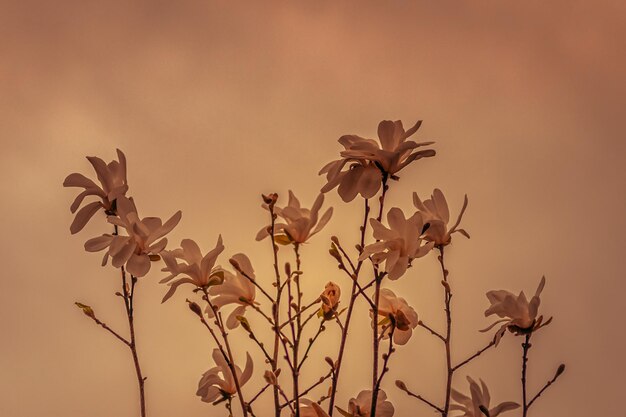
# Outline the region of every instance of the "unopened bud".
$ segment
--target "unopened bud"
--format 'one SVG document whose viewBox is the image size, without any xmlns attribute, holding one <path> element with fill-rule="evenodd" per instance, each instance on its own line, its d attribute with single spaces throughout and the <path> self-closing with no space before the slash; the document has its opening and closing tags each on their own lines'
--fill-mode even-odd
<svg viewBox="0 0 626 417">
<path fill-rule="evenodd" d="M 162 258 L 157 254 L 148 254 L 150 261 L 156 262 L 154 261 L 158 261 Z"/>
<path fill-rule="evenodd" d="M 339 241 L 337 237 L 333 235 L 332 237 L 331 235 L 331 240 L 334 244 L 339 245 Z"/>
<path fill-rule="evenodd" d="M 201 307 L 196 303 L 187 299 L 188 306 L 190 310 L 201 318 L 203 318 L 203 315 Z"/>
<path fill-rule="evenodd" d="M 93 319 L 95 319 L 95 314 L 93 310 L 90 306 L 83 304 L 79 302 L 75 302 L 75 305 L 81 309 L 85 315 Z"/>
<path fill-rule="evenodd" d="M 263 377 L 266 382 L 267 383 L 273 386 L 276 386 L 277 384 L 277 377 L 272 371 L 268 370 L 267 369 L 264 373 Z"/>
<path fill-rule="evenodd" d="M 291 276 L 291 266 L 289 262 L 286 262 L 285 265 L 284 269 L 287 276 Z"/>
<path fill-rule="evenodd" d="M 555 375 L 555 378 L 561 375 L 565 370 L 565 364 L 560 364 L 558 368 Z"/>
<path fill-rule="evenodd" d="M 400 389 L 404 391 L 408 391 L 408 389 L 406 385 L 403 381 L 399 380 L 396 380 L 395 383 L 396 386 Z"/>
<path fill-rule="evenodd" d="M 335 365 L 333 361 L 330 357 L 326 356 L 328 357 L 325 357 L 325 361 L 329 364 L 330 367 L 334 369 L 335 367 Z"/>
</svg>

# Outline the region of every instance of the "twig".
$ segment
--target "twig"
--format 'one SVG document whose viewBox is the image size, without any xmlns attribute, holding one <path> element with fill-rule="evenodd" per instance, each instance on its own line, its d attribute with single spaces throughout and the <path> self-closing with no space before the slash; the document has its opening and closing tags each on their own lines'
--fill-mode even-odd
<svg viewBox="0 0 626 417">
<path fill-rule="evenodd" d="M 545 384 L 543 388 L 534 396 L 528 404 L 527 407 L 528 408 L 540 397 L 542 393 L 556 381 L 564 371 L 565 369 L 565 365 L 561 364 L 558 368 L 553 378 Z"/>
<path fill-rule="evenodd" d="M 434 330 L 423 322 L 424 321 L 419 320 L 418 322 L 418 326 L 422 327 L 427 330 L 432 334 L 444 342 L 446 340 L 444 336 Z"/>
<path fill-rule="evenodd" d="M 494 338 L 490 343 L 480 350 L 465 360 L 461 362 L 452 368 L 453 372 L 460 368 L 479 356 L 484 352 L 495 345 L 496 342 Z"/>
</svg>

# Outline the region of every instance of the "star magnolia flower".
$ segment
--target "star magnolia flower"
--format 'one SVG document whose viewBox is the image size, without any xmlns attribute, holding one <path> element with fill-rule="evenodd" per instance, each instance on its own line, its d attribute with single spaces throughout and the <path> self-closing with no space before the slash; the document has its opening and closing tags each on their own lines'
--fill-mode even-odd
<svg viewBox="0 0 626 417">
<path fill-rule="evenodd" d="M 320 194 L 315 201 L 311 209 L 302 208 L 299 201 L 290 189 L 288 205 L 283 208 L 274 206 L 274 212 L 286 222 L 284 223 L 280 222 L 275 224 L 275 237 L 277 242 L 285 244 L 294 243 L 298 244 L 306 242 L 310 238 L 321 230 L 327 224 L 331 217 L 333 212 L 332 207 L 327 210 L 318 221 L 318 215 L 324 200 L 323 194 Z M 256 236 L 256 240 L 261 240 L 269 236 L 269 232 L 268 227 L 263 227 Z M 262 205 L 267 209 L 267 204 Z"/>
<path fill-rule="evenodd" d="M 219 349 L 214 349 L 212 355 L 213 359 L 217 366 L 210 369 L 204 373 L 199 383 L 196 395 L 200 396 L 203 402 L 211 403 L 223 398 L 225 399 L 230 398 L 237 393 L 235 382 L 233 375 L 227 363 Z M 242 387 L 251 377 L 253 370 L 253 361 L 247 352 L 246 365 L 242 373 L 240 366 L 234 365 L 235 371 L 240 387 Z M 222 376 L 218 376 L 221 372 Z"/>
<path fill-rule="evenodd" d="M 447 227 L 449 220 L 449 209 L 445 198 L 443 194 L 439 189 L 435 189 L 430 198 L 422 202 L 416 193 L 413 193 L 413 197 L 414 205 L 422 215 L 424 223 L 429 225 L 424 234 L 425 239 L 434 243 L 439 246 L 444 246 L 449 244 L 451 240 L 451 234 L 457 231 L 469 239 L 469 234 L 463 229 L 457 229 L 468 204 L 467 196 L 465 196 L 463 206 L 455 224 L 448 230 Z"/>
<path fill-rule="evenodd" d="M 362 417 L 369 417 L 370 415 L 372 399 L 372 390 L 364 390 L 359 393 L 357 397 L 350 399 L 349 403 L 348 412 L 343 414 L 347 416 Z M 376 417 L 392 417 L 394 413 L 394 407 L 391 402 L 385 400 L 388 398 L 383 390 L 379 390 L 376 403 Z"/>
<path fill-rule="evenodd" d="M 388 318 L 377 324 L 384 326 L 383 338 L 388 338 L 391 331 L 389 323 L 391 322 L 395 323 L 395 328 L 393 334 L 393 340 L 396 345 L 405 345 L 411 337 L 413 329 L 418 326 L 418 316 L 415 310 L 409 306 L 405 299 L 397 296 L 389 289 L 381 289 L 378 307 L 378 315 Z M 370 316 L 373 316 L 373 311 L 370 310 Z"/>
<path fill-rule="evenodd" d="M 171 251 L 163 251 L 162 257 L 166 265 L 161 271 L 170 273 L 170 275 L 162 279 L 160 283 L 169 283 L 169 289 L 163 298 L 162 302 L 164 302 L 172 296 L 180 285 L 187 283 L 193 284 L 198 288 L 207 288 L 212 285 L 216 285 L 224 282 L 225 272 L 221 267 L 214 267 L 218 256 L 224 249 L 221 234 L 214 249 L 210 251 L 203 257 L 199 247 L 196 242 L 190 239 L 185 239 L 181 241 L 181 248 Z M 184 275 L 184 277 L 171 281 L 179 275 Z M 185 261 L 179 264 L 178 259 Z"/>
<path fill-rule="evenodd" d="M 77 196 L 70 208 L 71 212 L 75 213 L 85 197 L 92 195 L 99 197 L 101 201 L 95 201 L 84 206 L 77 214 L 70 228 L 72 234 L 79 232 L 100 208 L 103 208 L 108 215 L 115 214 L 115 202 L 118 197 L 124 196 L 128 189 L 126 174 L 126 161 L 125 156 L 121 150 L 117 149 L 117 153 L 119 161 L 113 161 L 107 164 L 101 159 L 96 157 L 86 157 L 94 168 L 101 185 L 100 187 L 90 179 L 79 173 L 73 173 L 67 176 L 63 183 L 64 187 L 77 187 L 86 189 Z"/>
<path fill-rule="evenodd" d="M 339 286 L 332 282 L 328 282 L 326 285 L 324 290 L 320 296 L 322 303 L 321 309 L 321 313 L 325 320 L 330 320 L 335 314 L 337 310 L 340 300 L 341 291 Z"/>
<path fill-rule="evenodd" d="M 518 335 L 532 332 L 550 323 L 552 317 L 542 324 L 543 316 L 537 317 L 538 310 L 540 303 L 540 295 L 545 285 L 545 277 L 542 278 L 534 296 L 528 301 L 523 291 L 517 296 L 510 292 L 505 290 L 489 291 L 486 295 L 492 305 L 485 312 L 486 317 L 493 314 L 497 314 L 502 319 L 495 322 L 487 328 L 480 331 L 484 332 L 489 330 L 499 323 L 505 322 L 496 334 L 496 345 L 504 333 L 506 329 Z"/>
<path fill-rule="evenodd" d="M 393 207 L 387 214 L 387 218 L 390 228 L 385 227 L 377 219 L 369 219 L 373 229 L 373 235 L 377 242 L 365 247 L 359 259 L 363 260 L 370 257 L 375 264 L 379 264 L 385 261 L 385 270 L 391 280 L 397 279 L 405 273 L 411 261 L 427 254 L 433 247 L 434 243 L 430 242 L 421 246 L 422 239 L 420 238 L 424 224 L 420 213 L 416 213 L 407 220 L 401 209 Z"/>
<path fill-rule="evenodd" d="M 227 319 L 226 324 L 228 328 L 233 329 L 239 325 L 238 316 L 243 316 L 245 312 L 246 307 L 255 304 L 255 285 L 250 281 L 255 279 L 254 271 L 248 257 L 242 253 L 234 255 L 231 259 L 231 264 L 236 265 L 238 270 L 235 274 L 225 270 L 224 281 L 220 285 L 212 286 L 209 290 L 209 295 L 214 296 L 210 301 L 217 309 L 230 304 L 234 304 L 238 305 L 230 314 Z M 209 307 L 206 312 L 212 317 L 214 313 Z"/>
<path fill-rule="evenodd" d="M 318 404 L 314 402 L 307 399 L 301 399 L 300 412 L 300 417 L 329 417 L 328 413 Z M 292 417 L 296 414 L 292 413 Z"/>
<path fill-rule="evenodd" d="M 344 150 L 340 154 L 342 159 L 330 162 L 320 170 L 319 174 L 326 174 L 327 184 L 322 188 L 322 192 L 327 192 L 339 185 L 338 191 L 344 202 L 352 201 L 359 193 L 365 198 L 371 198 L 377 193 L 381 186 L 383 175 L 397 179 L 395 174 L 410 163 L 423 157 L 431 157 L 435 155 L 435 151 L 431 149 L 413 152 L 418 147 L 432 144 L 433 142 L 418 143 L 405 140 L 416 132 L 421 124 L 420 120 L 406 132 L 401 121 L 386 121 L 379 122 L 378 133 L 380 144 L 376 140 L 362 138 L 356 135 L 343 135 L 338 142 L 344 146 Z M 348 170 L 343 170 L 347 164 Z"/>
<path fill-rule="evenodd" d="M 519 404 L 512 402 L 504 402 L 490 409 L 490 396 L 488 388 L 484 382 L 480 380 L 480 386 L 471 378 L 468 375 L 467 379 L 470 385 L 470 392 L 471 398 L 453 389 L 451 391 L 451 398 L 458 403 L 450 405 L 450 410 L 454 410 L 464 412 L 464 414 L 459 414 L 455 417 L 485 417 L 485 415 L 480 409 L 481 406 L 488 410 L 490 417 L 495 417 L 504 412 L 518 408 Z"/>
<path fill-rule="evenodd" d="M 159 255 L 165 248 L 167 244 L 167 239 L 163 237 L 177 225 L 182 215 L 181 211 L 176 212 L 170 219 L 163 224 L 161 219 L 156 217 L 146 217 L 140 220 L 133 200 L 120 195 L 116 200 L 117 211 L 118 217 L 109 216 L 107 221 L 126 230 L 128 236 L 106 234 L 89 240 L 85 244 L 85 249 L 90 252 L 97 252 L 107 248 L 102 264 L 106 264 L 109 254 L 112 258 L 112 265 L 117 268 L 126 265 L 126 270 L 136 277 L 144 277 L 151 267 L 150 256 Z"/>
</svg>

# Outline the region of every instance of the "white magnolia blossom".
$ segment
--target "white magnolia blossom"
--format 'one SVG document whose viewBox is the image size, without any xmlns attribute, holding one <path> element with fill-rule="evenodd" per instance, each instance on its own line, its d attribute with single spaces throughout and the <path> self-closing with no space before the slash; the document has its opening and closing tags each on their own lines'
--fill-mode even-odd
<svg viewBox="0 0 626 417">
<path fill-rule="evenodd" d="M 348 413 L 344 415 L 358 417 L 370 417 L 372 400 L 372 390 L 364 390 L 359 393 L 356 398 L 349 399 Z M 379 390 L 376 403 L 376 417 L 392 417 L 395 411 L 393 404 L 387 400 L 387 397 L 385 391 Z"/>
<path fill-rule="evenodd" d="M 479 409 L 482 405 L 489 413 L 489 417 L 495 417 L 504 412 L 518 408 L 519 404 L 512 402 L 504 402 L 490 409 L 490 396 L 489 391 L 484 381 L 480 380 L 480 387 L 474 380 L 468 376 L 467 379 L 470 386 L 470 397 L 460 393 L 454 389 L 451 390 L 451 397 L 457 404 L 450 404 L 450 411 L 460 411 L 464 414 L 458 414 L 454 417 L 485 417 L 485 414 Z"/>
<path fill-rule="evenodd" d="M 317 403 L 307 399 L 300 399 L 300 417 L 329 417 L 329 414 Z M 292 413 L 292 417 L 296 414 Z"/>
<path fill-rule="evenodd" d="M 397 297 L 393 291 L 383 288 L 380 292 L 378 307 L 378 314 L 388 319 L 380 321 L 377 323 L 384 328 L 383 338 L 388 338 L 391 331 L 391 321 L 395 322 L 395 327 L 393 335 L 393 342 L 398 345 L 405 345 L 412 335 L 413 330 L 418 324 L 418 316 L 415 310 L 409 306 L 405 299 L 401 297 Z M 370 311 L 370 316 L 373 316 L 373 311 Z"/>
<path fill-rule="evenodd" d="M 110 215 L 116 212 L 114 205 L 118 197 L 125 195 L 128 189 L 126 174 L 126 161 L 125 156 L 121 150 L 117 149 L 117 153 L 119 161 L 113 161 L 107 164 L 101 159 L 97 157 L 86 157 L 92 165 L 102 186 L 99 186 L 90 179 L 79 173 L 73 173 L 67 176 L 63 184 L 66 187 L 77 187 L 85 189 L 75 199 L 70 208 L 71 212 L 75 213 L 85 197 L 92 195 L 99 197 L 100 200 L 92 202 L 86 205 L 77 213 L 73 222 L 70 227 L 71 234 L 74 234 L 80 231 L 99 209 L 104 209 L 106 213 Z"/>
<path fill-rule="evenodd" d="M 199 247 L 196 242 L 190 239 L 185 239 L 181 241 L 181 248 L 170 251 L 164 251 L 161 255 L 166 265 L 162 270 L 171 274 L 164 278 L 159 283 L 168 283 L 170 288 L 163 298 L 162 302 L 164 302 L 172 296 L 180 285 L 188 283 L 194 285 L 198 288 L 205 288 L 222 283 L 225 276 L 225 271 L 220 267 L 215 265 L 218 256 L 224 249 L 222 238 L 220 235 L 214 248 L 203 256 Z M 184 277 L 174 280 L 179 275 Z M 178 260 L 184 261 L 179 263 Z"/>
<path fill-rule="evenodd" d="M 363 138 L 356 135 L 344 135 L 338 141 L 345 148 L 340 154 L 342 158 L 329 163 L 320 170 L 319 174 L 326 174 L 327 184 L 322 188 L 322 192 L 327 192 L 339 185 L 338 191 L 344 202 L 352 201 L 359 193 L 365 198 L 371 198 L 377 193 L 381 186 L 383 174 L 395 178 L 395 174 L 410 163 L 424 157 L 431 157 L 435 155 L 435 151 L 431 149 L 413 152 L 416 148 L 432 144 L 433 142 L 418 143 L 406 140 L 422 125 L 420 120 L 406 132 L 401 121 L 392 121 L 386 120 L 381 122 L 378 127 L 378 133 L 380 144 L 377 140 Z"/>
<path fill-rule="evenodd" d="M 231 259 L 231 263 L 237 265 L 237 270 L 235 274 L 225 270 L 223 283 L 210 287 L 208 294 L 212 296 L 211 301 L 212 305 L 218 309 L 230 304 L 238 305 L 229 315 L 226 322 L 228 328 L 233 329 L 239 325 L 238 316 L 243 316 L 245 312 L 246 307 L 255 304 L 255 298 L 256 290 L 255 286 L 251 280 L 255 279 L 254 271 L 248 257 L 242 253 L 234 255 Z M 212 317 L 214 313 L 209 307 L 206 312 Z"/>
<path fill-rule="evenodd" d="M 420 237 L 424 225 L 421 214 L 417 213 L 406 219 L 401 209 L 395 207 L 389 210 L 387 217 L 389 228 L 385 227 L 382 223 L 375 219 L 370 219 L 370 223 L 373 229 L 373 236 L 378 241 L 365 247 L 359 259 L 363 260 L 371 256 L 372 261 L 376 264 L 385 263 L 385 271 L 391 280 L 397 279 L 405 273 L 411 261 L 427 254 L 434 246 L 433 241 L 421 246 L 422 241 Z"/>
<path fill-rule="evenodd" d="M 332 207 L 326 210 L 320 219 L 319 212 L 324 201 L 324 195 L 320 194 L 316 199 L 311 209 L 303 208 L 293 192 L 289 189 L 289 198 L 288 205 L 283 208 L 275 206 L 273 211 L 285 221 L 275 223 L 274 235 L 279 243 L 304 243 L 323 228 L 331 218 L 333 211 Z M 261 240 L 269 236 L 269 227 L 265 227 L 257 233 L 256 240 Z M 265 204 L 262 206 L 267 209 L 269 207 Z"/>
<path fill-rule="evenodd" d="M 542 316 L 537 317 L 540 300 L 540 295 L 545 285 L 545 277 L 542 278 L 534 296 L 528 301 L 523 291 L 518 296 L 506 290 L 495 290 L 487 292 L 487 297 L 492 304 L 485 312 L 485 317 L 495 314 L 502 318 L 491 325 L 482 331 L 484 332 L 489 330 L 499 323 L 504 323 L 496 333 L 496 342 L 499 342 L 506 329 L 517 334 L 526 334 L 536 330 L 548 324 L 552 318 L 542 324 L 543 318 Z"/>
<path fill-rule="evenodd" d="M 112 256 L 112 265 L 117 268 L 125 265 L 128 272 L 136 277 L 144 277 L 150 269 L 151 263 L 150 256 L 159 255 L 165 248 L 167 244 L 167 239 L 163 237 L 168 233 L 178 224 L 183 214 L 179 211 L 163 224 L 161 218 L 151 217 L 140 218 L 133 200 L 120 195 L 116 200 L 117 216 L 108 216 L 108 222 L 126 230 L 128 236 L 107 234 L 88 240 L 85 244 L 85 249 L 90 252 L 97 252 L 107 248 L 102 264 L 105 265 L 109 256 Z"/>
<path fill-rule="evenodd" d="M 413 194 L 413 201 L 415 206 L 422 215 L 423 220 L 428 226 L 424 234 L 425 239 L 432 242 L 439 246 L 444 246 L 449 244 L 453 233 L 458 232 L 469 238 L 469 234 L 463 229 L 457 229 L 468 204 L 467 196 L 465 196 L 463 206 L 455 223 L 449 230 L 448 225 L 450 218 L 448 205 L 444 195 L 439 189 L 435 189 L 430 198 L 422 202 L 415 191 Z"/>
<path fill-rule="evenodd" d="M 204 373 L 199 383 L 196 395 L 200 396 L 202 401 L 210 403 L 223 398 L 230 398 L 236 394 L 237 390 L 234 377 L 223 355 L 219 349 L 214 349 L 212 355 L 214 361 L 217 365 Z M 246 352 L 246 364 L 242 373 L 240 366 L 234 365 L 235 373 L 241 388 L 252 376 L 253 368 L 253 363 L 250 355 Z"/>
</svg>

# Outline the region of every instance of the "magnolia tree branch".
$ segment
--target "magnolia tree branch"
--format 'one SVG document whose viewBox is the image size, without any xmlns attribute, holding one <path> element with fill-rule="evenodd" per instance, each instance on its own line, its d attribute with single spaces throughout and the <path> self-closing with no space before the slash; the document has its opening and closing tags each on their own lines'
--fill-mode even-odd
<svg viewBox="0 0 626 417">
<path fill-rule="evenodd" d="M 328 413 L 330 417 L 332 417 L 334 411 L 334 407 L 339 378 L 342 365 L 346 342 L 354 306 L 357 296 L 357 282 L 359 277 L 359 273 L 363 264 L 363 261 L 358 261 L 352 280 L 352 285 L 351 294 L 345 321 L 342 332 L 337 360 L 334 365 L 331 390 L 329 401 Z M 368 200 L 364 198 L 364 216 L 363 223 L 360 230 L 359 258 L 363 250 L 365 239 L 365 235 L 367 227 L 370 209 Z"/>
</svg>

